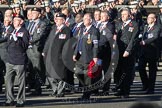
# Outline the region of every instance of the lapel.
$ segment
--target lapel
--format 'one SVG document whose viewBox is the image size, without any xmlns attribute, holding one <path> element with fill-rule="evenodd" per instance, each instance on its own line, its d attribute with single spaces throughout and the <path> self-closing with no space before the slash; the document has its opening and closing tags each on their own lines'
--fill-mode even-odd
<svg viewBox="0 0 162 108">
<path fill-rule="evenodd" d="M 35 32 L 37 35 L 37 29 L 40 28 L 41 23 L 40 19 L 39 21 L 35 27 L 33 35 L 34 36 Z"/>
<path fill-rule="evenodd" d="M 131 20 L 123 29 L 122 34 L 128 34 L 125 32 L 128 32 L 131 26 L 132 27 L 134 28 Z M 123 26 L 123 23 L 122 24 Z"/>
<path fill-rule="evenodd" d="M 149 29 L 148 33 L 152 32 L 154 30 L 154 26 L 156 25 L 154 25 Z M 147 28 L 148 30 L 148 27 Z"/>
<path fill-rule="evenodd" d="M 18 33 L 22 31 L 22 27 L 16 32 Z"/>
<path fill-rule="evenodd" d="M 63 33 L 62 32 L 66 26 L 64 25 L 59 31 L 59 32 L 55 32 L 55 35 L 54 38 L 55 38 L 59 35 L 61 34 L 59 33 Z M 55 28 L 55 31 L 56 31 L 57 25 Z"/>
</svg>

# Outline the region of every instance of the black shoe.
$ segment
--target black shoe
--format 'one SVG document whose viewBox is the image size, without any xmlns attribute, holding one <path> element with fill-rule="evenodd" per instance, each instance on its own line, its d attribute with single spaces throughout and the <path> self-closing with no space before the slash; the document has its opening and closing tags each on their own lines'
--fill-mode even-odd
<svg viewBox="0 0 162 108">
<path fill-rule="evenodd" d="M 56 94 L 56 97 L 64 97 L 64 93 L 60 93 L 62 94 Z"/>
<path fill-rule="evenodd" d="M 24 107 L 24 104 L 20 104 L 18 103 L 17 102 L 16 107 Z"/>
<path fill-rule="evenodd" d="M 110 89 L 114 92 L 118 92 L 118 90 L 115 86 L 115 88 Z"/>
<path fill-rule="evenodd" d="M 15 104 L 15 102 L 11 102 L 9 103 L 4 103 L 3 107 L 4 106 L 14 106 Z"/>
</svg>

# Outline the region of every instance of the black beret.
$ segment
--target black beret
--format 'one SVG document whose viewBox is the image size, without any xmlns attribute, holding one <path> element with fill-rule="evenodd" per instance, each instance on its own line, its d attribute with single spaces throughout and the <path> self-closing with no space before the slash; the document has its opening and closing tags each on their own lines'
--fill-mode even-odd
<svg viewBox="0 0 162 108">
<path fill-rule="evenodd" d="M 19 18 L 23 20 L 24 20 L 24 16 L 20 15 L 17 15 L 13 18 Z"/>
<path fill-rule="evenodd" d="M 61 17 L 65 19 L 66 19 L 66 15 L 62 13 L 59 13 L 55 16 L 57 17 Z"/>
<path fill-rule="evenodd" d="M 33 8 L 32 11 L 36 11 L 41 13 L 41 8 Z"/>
</svg>

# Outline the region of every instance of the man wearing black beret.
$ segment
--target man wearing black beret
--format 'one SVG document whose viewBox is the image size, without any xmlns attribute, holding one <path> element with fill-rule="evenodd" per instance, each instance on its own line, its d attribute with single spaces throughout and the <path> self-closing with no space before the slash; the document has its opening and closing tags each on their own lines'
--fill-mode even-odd
<svg viewBox="0 0 162 108">
<path fill-rule="evenodd" d="M 8 106 L 12 106 L 15 104 L 14 101 L 14 96 L 13 91 L 15 75 L 17 75 L 19 88 L 16 100 L 17 102 L 16 107 L 22 107 L 24 106 L 25 98 L 25 70 L 24 72 L 26 60 L 27 58 L 26 51 L 28 47 L 29 41 L 29 35 L 27 30 L 22 26 L 24 21 L 24 17 L 20 15 L 19 16 L 15 16 L 13 20 L 14 29 L 12 33 L 11 34 L 8 39 L 7 50 L 7 55 L 6 72 L 5 82 L 6 86 L 6 103 L 3 105 Z"/>
<path fill-rule="evenodd" d="M 65 82 L 63 81 L 67 81 L 67 74 L 68 70 L 64 64 L 63 61 L 62 57 L 61 57 L 63 52 L 63 48 L 65 44 L 70 37 L 70 28 L 65 25 L 65 20 L 66 16 L 64 14 L 60 13 L 57 13 L 55 21 L 56 25 L 53 26 L 45 45 L 42 55 L 43 55 L 45 59 L 45 63 L 47 71 L 47 77 L 49 81 L 53 91 L 53 95 L 56 95 L 56 97 L 63 97 L 64 95 L 63 91 L 65 87 Z"/>
<path fill-rule="evenodd" d="M 32 95 L 40 95 L 41 93 L 41 86 L 44 82 L 44 77 L 45 75 L 43 69 L 45 69 L 41 67 L 43 67 L 42 57 L 41 55 L 44 44 L 44 39 L 46 36 L 45 37 L 46 32 L 45 34 L 46 27 L 46 23 L 44 21 L 40 20 L 41 14 L 41 8 L 33 8 L 32 11 L 32 19 L 33 21 L 29 23 L 29 24 L 27 28 L 29 32 L 30 36 L 29 45 L 27 52 L 28 57 L 30 62 L 31 62 L 31 67 L 30 67 L 32 70 L 33 75 L 30 77 L 33 77 L 33 83 L 35 84 L 31 85 L 34 87 L 35 91 L 33 91 Z"/>
</svg>

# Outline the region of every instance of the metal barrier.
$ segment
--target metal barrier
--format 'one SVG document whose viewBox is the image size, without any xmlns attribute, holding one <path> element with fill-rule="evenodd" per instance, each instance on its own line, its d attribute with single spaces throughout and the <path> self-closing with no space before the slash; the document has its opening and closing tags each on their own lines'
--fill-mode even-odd
<svg viewBox="0 0 162 108">
<path fill-rule="evenodd" d="M 159 7 L 158 6 L 154 6 L 148 5 L 150 6 L 147 5 L 143 7 L 148 11 L 146 12 L 151 12 L 158 13 L 159 11 Z M 7 5 L 0 5 L 0 11 L 4 12 L 5 10 L 9 8 L 9 6 Z M 130 5 L 116 5 L 115 8 L 120 9 L 120 8 L 129 7 Z M 92 10 L 96 9 L 97 7 L 98 9 L 97 5 L 92 6 L 88 6 L 87 4 L 86 8 Z M 35 5 L 29 5 L 27 6 L 28 8 L 37 7 Z M 60 6 L 63 7 L 65 6 Z M 43 7 L 42 5 L 41 7 Z M 131 6 L 132 6 L 133 5 L 131 5 Z"/>
</svg>

